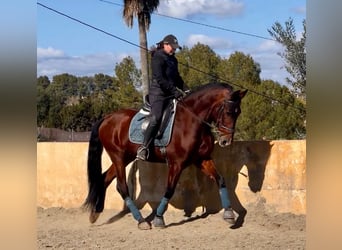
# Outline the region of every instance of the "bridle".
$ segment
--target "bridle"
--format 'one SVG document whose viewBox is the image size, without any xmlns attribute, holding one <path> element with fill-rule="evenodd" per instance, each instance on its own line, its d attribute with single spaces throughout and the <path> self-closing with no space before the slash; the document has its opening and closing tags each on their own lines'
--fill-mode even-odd
<svg viewBox="0 0 342 250">
<path fill-rule="evenodd" d="M 211 131 L 216 139 L 226 134 L 221 131 L 227 131 L 227 134 L 232 134 L 236 131 L 234 127 L 226 127 L 223 123 L 223 117 L 226 105 L 229 105 L 228 109 L 228 113 L 232 114 L 232 116 L 234 112 L 237 113 L 237 103 L 236 101 L 228 100 L 224 100 L 222 104 L 220 106 L 218 110 L 218 117 L 215 123 L 213 124 L 210 123 L 202 119 L 198 118 L 198 116 L 191 111 L 183 101 L 182 103 L 184 108 L 186 109 L 195 116 L 197 120 L 211 128 Z"/>
<path fill-rule="evenodd" d="M 218 129 L 225 130 L 229 133 L 231 134 L 235 132 L 235 130 L 232 126 L 232 128 L 229 128 L 224 125 L 223 124 L 223 113 L 225 110 L 225 106 L 228 105 L 229 105 L 233 108 L 228 107 L 228 111 L 229 110 L 227 113 L 234 115 L 234 113 L 237 113 L 236 105 L 237 103 L 233 101 L 229 100 L 225 100 L 221 106 L 220 107 L 218 113 L 217 125 L 216 126 Z"/>
</svg>

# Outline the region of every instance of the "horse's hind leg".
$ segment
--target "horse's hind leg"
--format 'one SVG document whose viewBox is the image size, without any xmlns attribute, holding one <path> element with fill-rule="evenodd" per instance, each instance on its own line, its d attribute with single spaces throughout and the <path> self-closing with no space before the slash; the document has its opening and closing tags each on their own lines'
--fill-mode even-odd
<svg viewBox="0 0 342 250">
<path fill-rule="evenodd" d="M 98 200 L 95 207 L 95 210 L 90 212 L 89 221 L 92 223 L 96 222 L 101 212 L 103 211 L 104 207 L 106 192 L 107 188 L 114 179 L 116 176 L 114 165 L 112 164 L 109 169 L 102 174 L 102 177 L 104 181 L 104 188 L 102 193 L 99 193 L 98 198 Z"/>
<path fill-rule="evenodd" d="M 128 187 L 126 179 L 126 174 L 125 167 L 126 167 L 124 163 L 120 161 L 121 164 L 115 164 L 117 176 L 117 190 L 120 194 L 125 203 L 125 204 L 129 209 L 133 215 L 134 219 L 138 221 L 138 228 L 141 229 L 145 230 L 147 229 L 151 229 L 151 227 L 150 223 L 145 220 L 129 195 Z M 135 163 L 134 161 L 133 164 Z"/>
</svg>

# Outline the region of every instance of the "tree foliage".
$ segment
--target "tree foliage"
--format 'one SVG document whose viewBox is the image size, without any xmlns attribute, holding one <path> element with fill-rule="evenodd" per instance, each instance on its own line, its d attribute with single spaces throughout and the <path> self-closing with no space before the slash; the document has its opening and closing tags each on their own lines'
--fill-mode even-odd
<svg viewBox="0 0 342 250">
<path fill-rule="evenodd" d="M 42 76 L 37 79 L 37 97 L 36 101 L 37 105 L 37 123 L 43 125 L 47 126 L 47 122 L 49 114 L 50 104 L 50 96 L 48 93 L 47 89 L 50 84 L 50 82 L 49 78 L 45 76 Z"/>
<path fill-rule="evenodd" d="M 303 32 L 301 35 L 300 39 L 297 39 L 296 31 L 294 26 L 293 19 L 289 18 L 285 23 L 285 28 L 278 22 L 273 25 L 271 29 L 268 30 L 269 34 L 285 47 L 285 51 L 283 53 L 279 53 L 280 56 L 285 59 L 285 68 L 292 78 L 287 78 L 288 83 L 293 87 L 293 91 L 298 97 L 302 98 L 305 103 L 306 99 L 306 22 L 307 21 L 303 20 Z"/>
<path fill-rule="evenodd" d="M 145 1 L 137 0 L 124 0 L 123 16 L 124 20 L 128 27 L 133 27 L 133 21 L 135 16 L 138 21 L 139 34 L 140 56 L 141 66 L 141 70 L 142 76 L 141 74 L 143 96 L 148 95 L 149 85 L 149 71 L 148 58 L 147 47 L 148 49 L 147 42 L 147 37 L 146 33 L 149 29 L 151 22 L 151 14 L 158 8 L 159 4 L 159 0 L 143 0 Z"/>
<path fill-rule="evenodd" d="M 118 107 L 128 107 L 137 108 L 141 106 L 142 100 L 141 94 L 137 90 L 142 86 L 140 81 L 141 77 L 141 71 L 137 69 L 134 60 L 130 57 L 126 57 L 120 64 L 116 64 L 115 68 L 116 80 L 118 88 L 116 92 L 112 94 L 114 98 L 118 101 Z"/>
<path fill-rule="evenodd" d="M 220 57 L 207 45 L 198 43 L 190 49 L 186 47 L 183 48 L 182 51 L 177 54 L 177 57 L 179 61 L 179 70 L 182 77 L 185 82 L 190 88 L 194 88 L 198 86 L 209 82 L 216 81 L 218 76 L 217 71 L 218 66 L 220 62 Z"/>
<path fill-rule="evenodd" d="M 261 69 L 259 64 L 255 62 L 251 56 L 238 51 L 237 51 L 231 55 L 230 55 L 228 59 L 223 59 L 220 64 L 219 69 L 219 74 L 222 78 L 227 80 L 240 86 L 251 87 L 253 88 L 261 83 L 260 77 Z"/>
<path fill-rule="evenodd" d="M 192 89 L 196 87 L 213 81 L 225 79 L 236 89 L 246 88 L 250 90 L 242 101 L 242 112 L 237 122 L 235 140 L 290 139 L 298 139 L 305 138 L 305 108 L 301 99 L 291 92 L 289 88 L 271 80 L 260 80 L 260 66 L 252 57 L 241 52 L 235 52 L 227 58 L 220 58 L 208 45 L 198 44 L 191 49 L 186 47 L 176 55 L 180 64 L 180 72 L 186 84 Z M 90 77 L 78 77 L 67 74 L 55 75 L 51 81 L 45 76 L 37 77 L 37 125 L 76 131 L 89 131 L 93 123 L 109 113 L 124 107 L 137 108 L 142 107 L 142 95 L 139 91 L 140 87 L 141 71 L 137 69 L 132 57 L 127 57 L 114 66 L 114 77 L 100 73 Z"/>
<path fill-rule="evenodd" d="M 261 93 L 264 95 L 259 95 L 254 93 L 250 93 L 244 98 L 241 106 L 242 112 L 238 120 L 237 127 L 236 139 L 245 140 L 257 140 L 294 139 L 301 139 L 305 137 L 306 132 L 303 118 L 304 106 L 291 92 L 286 86 L 283 86 L 271 80 L 264 80 L 254 89 L 257 93 Z"/>
<path fill-rule="evenodd" d="M 123 60 L 122 63 L 116 65 L 115 69 L 116 77 L 112 77 L 101 73 L 96 74 L 92 77 L 78 77 L 68 74 L 55 75 L 50 83 L 48 76 L 41 76 L 37 78 L 37 125 L 40 126 L 58 128 L 66 130 L 82 131 L 89 131 L 94 122 L 109 113 L 123 107 L 130 107 L 137 108 L 142 105 L 142 98 L 141 94 L 135 87 L 139 81 L 140 72 L 136 67 L 132 58 L 128 57 Z"/>
</svg>

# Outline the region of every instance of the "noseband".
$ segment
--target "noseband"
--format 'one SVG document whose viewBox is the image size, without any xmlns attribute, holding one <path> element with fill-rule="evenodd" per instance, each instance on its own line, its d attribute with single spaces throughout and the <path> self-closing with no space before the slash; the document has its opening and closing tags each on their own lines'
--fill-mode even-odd
<svg viewBox="0 0 342 250">
<path fill-rule="evenodd" d="M 219 135 L 220 137 L 222 134 L 223 133 L 219 130 L 223 130 L 227 131 L 228 134 L 233 134 L 235 131 L 234 127 L 229 128 L 224 125 L 223 124 L 223 115 L 225 110 L 225 106 L 228 105 L 228 114 L 232 114 L 237 112 L 236 106 L 236 102 L 229 100 L 227 101 L 225 100 L 220 107 L 218 113 L 218 118 L 216 124 L 218 124 L 214 126 L 216 131 L 215 133 Z"/>
</svg>

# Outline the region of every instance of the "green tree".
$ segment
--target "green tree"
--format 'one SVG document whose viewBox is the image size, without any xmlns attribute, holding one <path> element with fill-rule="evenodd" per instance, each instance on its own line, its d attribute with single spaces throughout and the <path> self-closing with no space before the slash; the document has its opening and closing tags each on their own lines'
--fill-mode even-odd
<svg viewBox="0 0 342 250">
<path fill-rule="evenodd" d="M 216 76 L 242 85 L 250 90 L 242 103 L 242 113 L 238 120 L 235 138 L 239 140 L 282 139 L 299 139 L 305 137 L 304 116 L 305 118 L 304 104 L 286 87 L 269 80 L 260 81 L 260 66 L 254 62 L 253 58 L 240 52 L 235 52 L 227 59 L 222 59 L 213 52 L 208 45 L 197 44 L 191 49 L 186 48 L 177 54 L 180 65 L 181 74 L 188 85 L 195 87 L 216 80 Z M 137 89 L 141 72 L 136 67 L 134 61 L 130 56 L 115 65 L 115 77 L 102 74 L 97 74 L 92 77 L 77 77 L 66 74 L 54 76 L 51 83 L 46 76 L 37 78 L 37 125 L 79 131 L 89 131 L 92 124 L 106 114 L 124 107 L 133 108 L 140 108 L 142 104 L 142 95 Z"/>
<path fill-rule="evenodd" d="M 185 82 L 189 88 L 192 88 L 217 80 L 217 68 L 220 62 L 220 57 L 207 45 L 198 43 L 189 50 L 186 46 L 177 54 L 177 58 L 179 62 L 179 68 L 180 74 Z"/>
<path fill-rule="evenodd" d="M 60 113 L 60 118 L 61 116 L 62 123 L 60 128 L 64 130 L 73 130 L 77 132 L 88 131 L 91 129 L 92 119 L 91 107 L 91 103 L 86 99 L 81 99 L 78 104 L 71 105 L 63 107 Z"/>
<path fill-rule="evenodd" d="M 134 60 L 130 57 L 125 57 L 120 64 L 116 64 L 115 69 L 116 81 L 118 86 L 119 86 L 118 90 L 113 93 L 113 98 L 115 98 L 119 107 L 126 107 L 137 108 L 142 105 L 142 95 L 138 92 L 137 88 L 141 86 L 139 80 L 141 75 L 141 71 L 137 69 Z"/>
<path fill-rule="evenodd" d="M 36 103 L 37 107 L 37 126 L 46 126 L 49 113 L 50 103 L 50 98 L 47 90 L 50 84 L 49 78 L 46 76 L 42 76 L 37 79 L 37 99 Z"/>
<path fill-rule="evenodd" d="M 115 78 L 108 75 L 100 74 L 95 74 L 94 78 L 95 88 L 94 92 L 90 95 L 90 101 L 92 110 L 92 114 L 99 119 L 104 115 L 118 109 L 118 105 L 116 99 L 111 95 L 116 91 L 118 91 L 119 87 Z"/>
<path fill-rule="evenodd" d="M 283 53 L 279 53 L 280 56 L 285 59 L 285 68 L 292 78 L 286 78 L 287 82 L 291 85 L 295 94 L 306 102 L 306 22 L 307 21 L 303 20 L 303 32 L 300 39 L 297 39 L 296 31 L 294 26 L 293 19 L 289 18 L 285 23 L 285 28 L 278 22 L 273 25 L 271 29 L 268 29 L 269 34 L 285 47 L 285 51 Z"/>
<path fill-rule="evenodd" d="M 114 83 L 113 77 L 100 73 L 99 74 L 95 74 L 94 79 L 95 88 L 95 92 L 100 93 L 107 89 L 111 89 L 115 90 L 117 87 Z"/>
<path fill-rule="evenodd" d="M 244 99 L 241 106 L 242 112 L 238 120 L 237 127 L 236 139 L 241 140 L 259 140 L 266 139 L 270 140 L 283 139 L 301 139 L 305 137 L 305 129 L 304 122 L 302 118 L 304 109 L 303 105 L 288 88 L 270 80 L 263 80 L 254 90 L 259 93 L 263 93 L 264 95 L 249 93 Z"/>
<path fill-rule="evenodd" d="M 261 69 L 259 64 L 254 61 L 250 55 L 246 55 L 242 52 L 237 51 L 230 55 L 228 59 L 221 60 L 221 62 L 218 69 L 220 77 L 230 82 L 243 87 L 244 88 L 254 88 L 261 83 L 260 77 Z"/>
<path fill-rule="evenodd" d="M 132 57 L 128 56 L 123 59 L 122 62 L 116 64 L 115 69 L 114 69 L 116 77 L 121 83 L 125 83 L 133 85 L 135 88 L 139 89 L 141 86 L 141 81 L 140 83 L 141 75 L 141 70 L 137 69 L 137 68 L 134 61 Z"/>
<path fill-rule="evenodd" d="M 147 38 L 146 31 L 148 32 L 151 21 L 151 13 L 157 9 L 159 5 L 159 0 L 124 0 L 123 17 L 128 27 L 133 27 L 133 21 L 134 17 L 137 17 L 139 29 L 140 56 L 141 64 L 142 78 L 143 92 L 143 96 L 148 95 L 149 85 L 149 75 Z"/>
<path fill-rule="evenodd" d="M 96 84 L 95 86 L 94 77 L 90 77 L 86 76 L 84 77 L 79 77 L 78 79 L 79 97 L 80 98 L 84 98 L 92 94 L 95 90 Z"/>
<path fill-rule="evenodd" d="M 58 75 L 55 75 L 51 83 L 48 87 L 47 90 L 50 99 L 49 114 L 48 112 L 47 126 L 55 128 L 62 128 L 64 123 L 65 116 L 62 115 L 63 108 L 66 106 L 77 104 L 79 100 L 80 92 L 78 81 L 77 77 L 66 73 Z"/>
<path fill-rule="evenodd" d="M 65 73 L 63 74 L 57 75 L 53 77 L 52 84 L 49 86 L 51 86 L 51 90 L 57 92 L 62 93 L 65 95 L 65 99 L 67 99 L 67 97 L 76 96 L 78 95 L 79 91 L 78 84 L 78 80 L 76 76 Z"/>
<path fill-rule="evenodd" d="M 37 83 L 37 88 L 42 88 L 40 89 L 44 90 L 50 85 L 50 81 L 48 77 L 46 76 L 40 76 L 39 78 L 38 76 Z"/>
<path fill-rule="evenodd" d="M 63 124 L 62 119 L 60 115 L 62 110 L 64 106 L 63 98 L 64 99 L 63 95 L 59 93 L 54 94 L 56 95 L 50 96 L 50 103 L 47 120 L 46 123 L 46 127 L 55 128 L 61 128 L 62 124 Z"/>
</svg>

